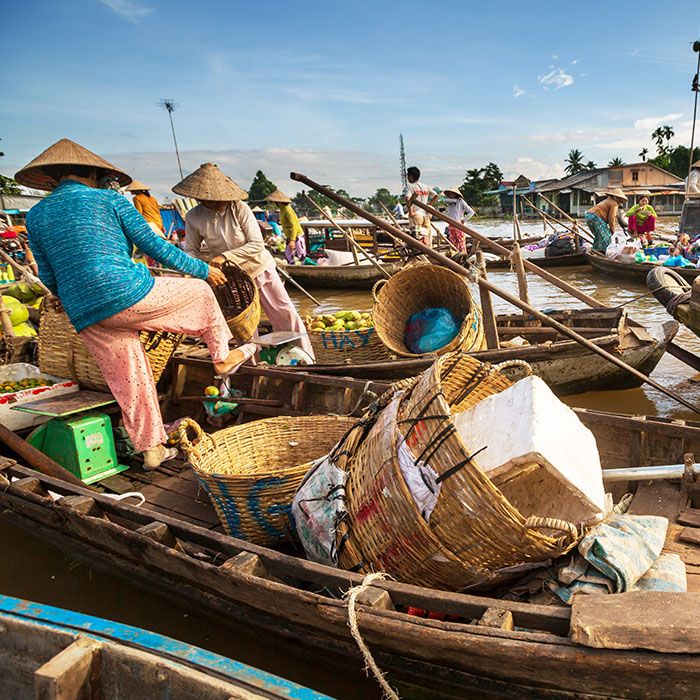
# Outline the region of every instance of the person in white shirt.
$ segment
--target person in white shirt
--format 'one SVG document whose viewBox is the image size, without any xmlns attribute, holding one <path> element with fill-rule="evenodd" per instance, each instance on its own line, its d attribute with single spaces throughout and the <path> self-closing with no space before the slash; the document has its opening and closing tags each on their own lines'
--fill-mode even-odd
<svg viewBox="0 0 700 700">
<path fill-rule="evenodd" d="M 687 183 L 687 192 L 695 194 L 700 193 L 700 160 L 699 160 L 692 164 L 690 174 L 686 179 Z"/>
<path fill-rule="evenodd" d="M 460 223 L 467 221 L 473 217 L 476 212 L 464 201 L 458 186 L 448 188 L 443 191 L 447 208 L 447 215 L 451 218 Z M 459 229 L 450 225 L 448 228 L 448 237 L 453 246 L 461 252 L 466 252 L 466 242 L 465 233 Z"/>
<path fill-rule="evenodd" d="M 413 202 L 417 201 L 426 204 L 432 205 L 438 200 L 438 194 L 431 188 L 420 182 L 420 171 L 416 166 L 411 166 L 406 171 L 408 183 L 407 189 L 405 194 L 406 198 L 407 210 L 409 222 L 414 231 L 417 238 L 426 245 L 432 246 L 432 232 L 430 215 L 421 208 L 413 206 Z"/>
</svg>

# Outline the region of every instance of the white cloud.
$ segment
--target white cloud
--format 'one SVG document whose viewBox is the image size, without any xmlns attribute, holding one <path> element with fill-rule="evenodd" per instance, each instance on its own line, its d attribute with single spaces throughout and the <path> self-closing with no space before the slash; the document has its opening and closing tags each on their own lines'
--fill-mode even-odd
<svg viewBox="0 0 700 700">
<path fill-rule="evenodd" d="M 527 90 L 521 88 L 519 85 L 515 84 L 513 87 L 513 96 L 514 98 L 518 98 L 523 96 L 529 94 Z"/>
<path fill-rule="evenodd" d="M 671 113 L 658 117 L 650 117 L 636 120 L 633 128 L 647 131 L 653 130 L 662 125 L 677 122 L 683 115 L 683 113 Z"/>
<path fill-rule="evenodd" d="M 569 74 L 560 68 L 552 68 L 548 73 L 538 76 L 538 83 L 542 85 L 547 90 L 551 88 L 555 90 L 574 84 L 574 78 Z"/>
<path fill-rule="evenodd" d="M 140 4 L 134 0 L 98 0 L 103 4 L 111 9 L 116 13 L 129 21 L 134 22 L 152 13 L 154 9 Z"/>
<path fill-rule="evenodd" d="M 553 59 L 551 60 L 558 60 L 558 58 L 559 58 L 557 54 L 553 54 L 551 58 Z"/>
<path fill-rule="evenodd" d="M 571 65 L 575 65 L 580 61 L 577 59 L 575 59 L 571 61 Z"/>
<path fill-rule="evenodd" d="M 538 180 L 559 178 L 563 176 L 565 172 L 563 164 L 559 162 L 550 163 L 541 161 L 528 156 L 519 156 L 514 163 L 508 163 L 503 166 L 504 178 L 509 179 L 514 178 L 521 174 L 532 180 Z"/>
</svg>

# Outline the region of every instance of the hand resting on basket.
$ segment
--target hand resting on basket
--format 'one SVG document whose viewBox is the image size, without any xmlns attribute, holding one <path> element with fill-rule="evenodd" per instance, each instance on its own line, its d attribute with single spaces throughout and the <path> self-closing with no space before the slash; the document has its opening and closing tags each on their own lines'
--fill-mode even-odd
<svg viewBox="0 0 700 700">
<path fill-rule="evenodd" d="M 209 274 L 207 280 L 209 284 L 213 287 L 224 285 L 226 283 L 227 279 L 225 275 L 220 268 L 214 266 L 210 264 L 209 267 Z"/>
</svg>

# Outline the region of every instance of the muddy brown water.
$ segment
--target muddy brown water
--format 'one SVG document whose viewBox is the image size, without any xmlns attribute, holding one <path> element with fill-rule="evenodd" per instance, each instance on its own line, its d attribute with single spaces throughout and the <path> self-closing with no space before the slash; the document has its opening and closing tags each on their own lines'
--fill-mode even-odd
<svg viewBox="0 0 700 700">
<path fill-rule="evenodd" d="M 146 628 L 234 658 L 340 698 L 378 698 L 380 694 L 373 683 L 365 678 L 361 672 L 336 664 L 334 670 L 323 667 L 289 643 L 282 648 L 263 642 L 249 630 L 225 628 L 195 610 L 165 602 L 155 594 L 141 589 L 63 554 L 29 534 L 9 526 L 0 519 L 0 593 L 60 606 Z M 646 291 L 646 287 L 599 276 L 586 266 L 554 271 L 563 279 L 611 306 L 626 303 L 631 316 L 649 326 L 671 319 L 651 295 L 631 302 Z M 652 388 L 644 387 L 630 390 L 593 392 L 566 397 L 566 402 L 573 406 L 677 418 L 694 418 L 692 412 Z M 317 308 L 302 295 L 292 294 L 302 313 L 329 312 L 341 309 L 371 310 L 372 301 L 369 292 L 334 290 L 310 290 L 324 304 Z M 694 371 L 666 353 L 652 375 L 657 381 L 695 403 L 700 403 L 700 384 L 690 381 Z M 580 303 L 542 280 L 529 276 L 529 288 L 532 305 L 544 309 L 581 307 Z M 510 225 L 504 222 L 474 222 L 476 227 L 492 236 L 510 235 Z M 491 281 L 511 292 L 517 293 L 515 274 L 508 272 L 489 273 Z M 682 327 L 677 337 L 679 344 L 696 353 L 700 353 L 700 339 Z M 523 236 L 542 232 L 541 225 L 523 224 Z M 496 312 L 510 311 L 511 307 L 496 299 Z M 674 222 L 664 222 L 670 230 Z"/>
</svg>

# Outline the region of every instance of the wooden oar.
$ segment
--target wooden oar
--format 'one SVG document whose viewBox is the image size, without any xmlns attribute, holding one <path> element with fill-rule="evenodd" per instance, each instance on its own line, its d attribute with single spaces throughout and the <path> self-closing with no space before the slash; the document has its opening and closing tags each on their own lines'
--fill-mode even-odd
<svg viewBox="0 0 700 700">
<path fill-rule="evenodd" d="M 279 273 L 285 280 L 290 282 L 294 286 L 318 306 L 321 306 L 321 302 L 314 297 L 308 292 L 297 282 L 284 270 L 278 265 L 276 267 Z"/>
<path fill-rule="evenodd" d="M 645 375 L 589 340 L 545 314 L 494 285 L 481 277 L 478 282 L 480 286 L 499 296 L 521 310 L 526 311 L 546 325 L 550 326 L 622 369 L 700 415 L 700 409 L 680 396 Z M 467 270 L 456 262 L 420 242 L 404 232 L 363 209 L 348 199 L 298 173 L 290 173 L 291 179 L 301 182 L 330 198 L 385 230 L 390 229 L 392 233 L 403 240 L 409 245 L 421 251 L 443 266 L 463 276 L 468 276 Z M 415 205 L 431 213 L 435 212 L 440 218 L 470 234 L 467 227 L 439 212 L 429 205 L 414 201 Z M 479 238 L 486 238 L 478 234 Z"/>
<path fill-rule="evenodd" d="M 585 234 L 578 227 L 575 223 L 573 228 L 561 220 L 558 220 L 537 207 L 526 197 L 524 198 L 528 205 L 536 211 L 546 220 L 550 220 L 556 223 L 576 237 L 581 237 L 589 243 L 591 243 L 592 239 L 589 235 Z"/>
<path fill-rule="evenodd" d="M 366 253 L 366 252 L 354 239 L 351 234 L 347 231 L 332 217 L 328 214 L 315 202 L 305 193 L 304 194 L 306 198 L 321 214 L 326 216 L 328 220 L 336 229 L 340 231 L 356 252 L 362 254 L 385 278 L 389 279 L 391 276 L 381 264 L 373 257 Z"/>
</svg>

